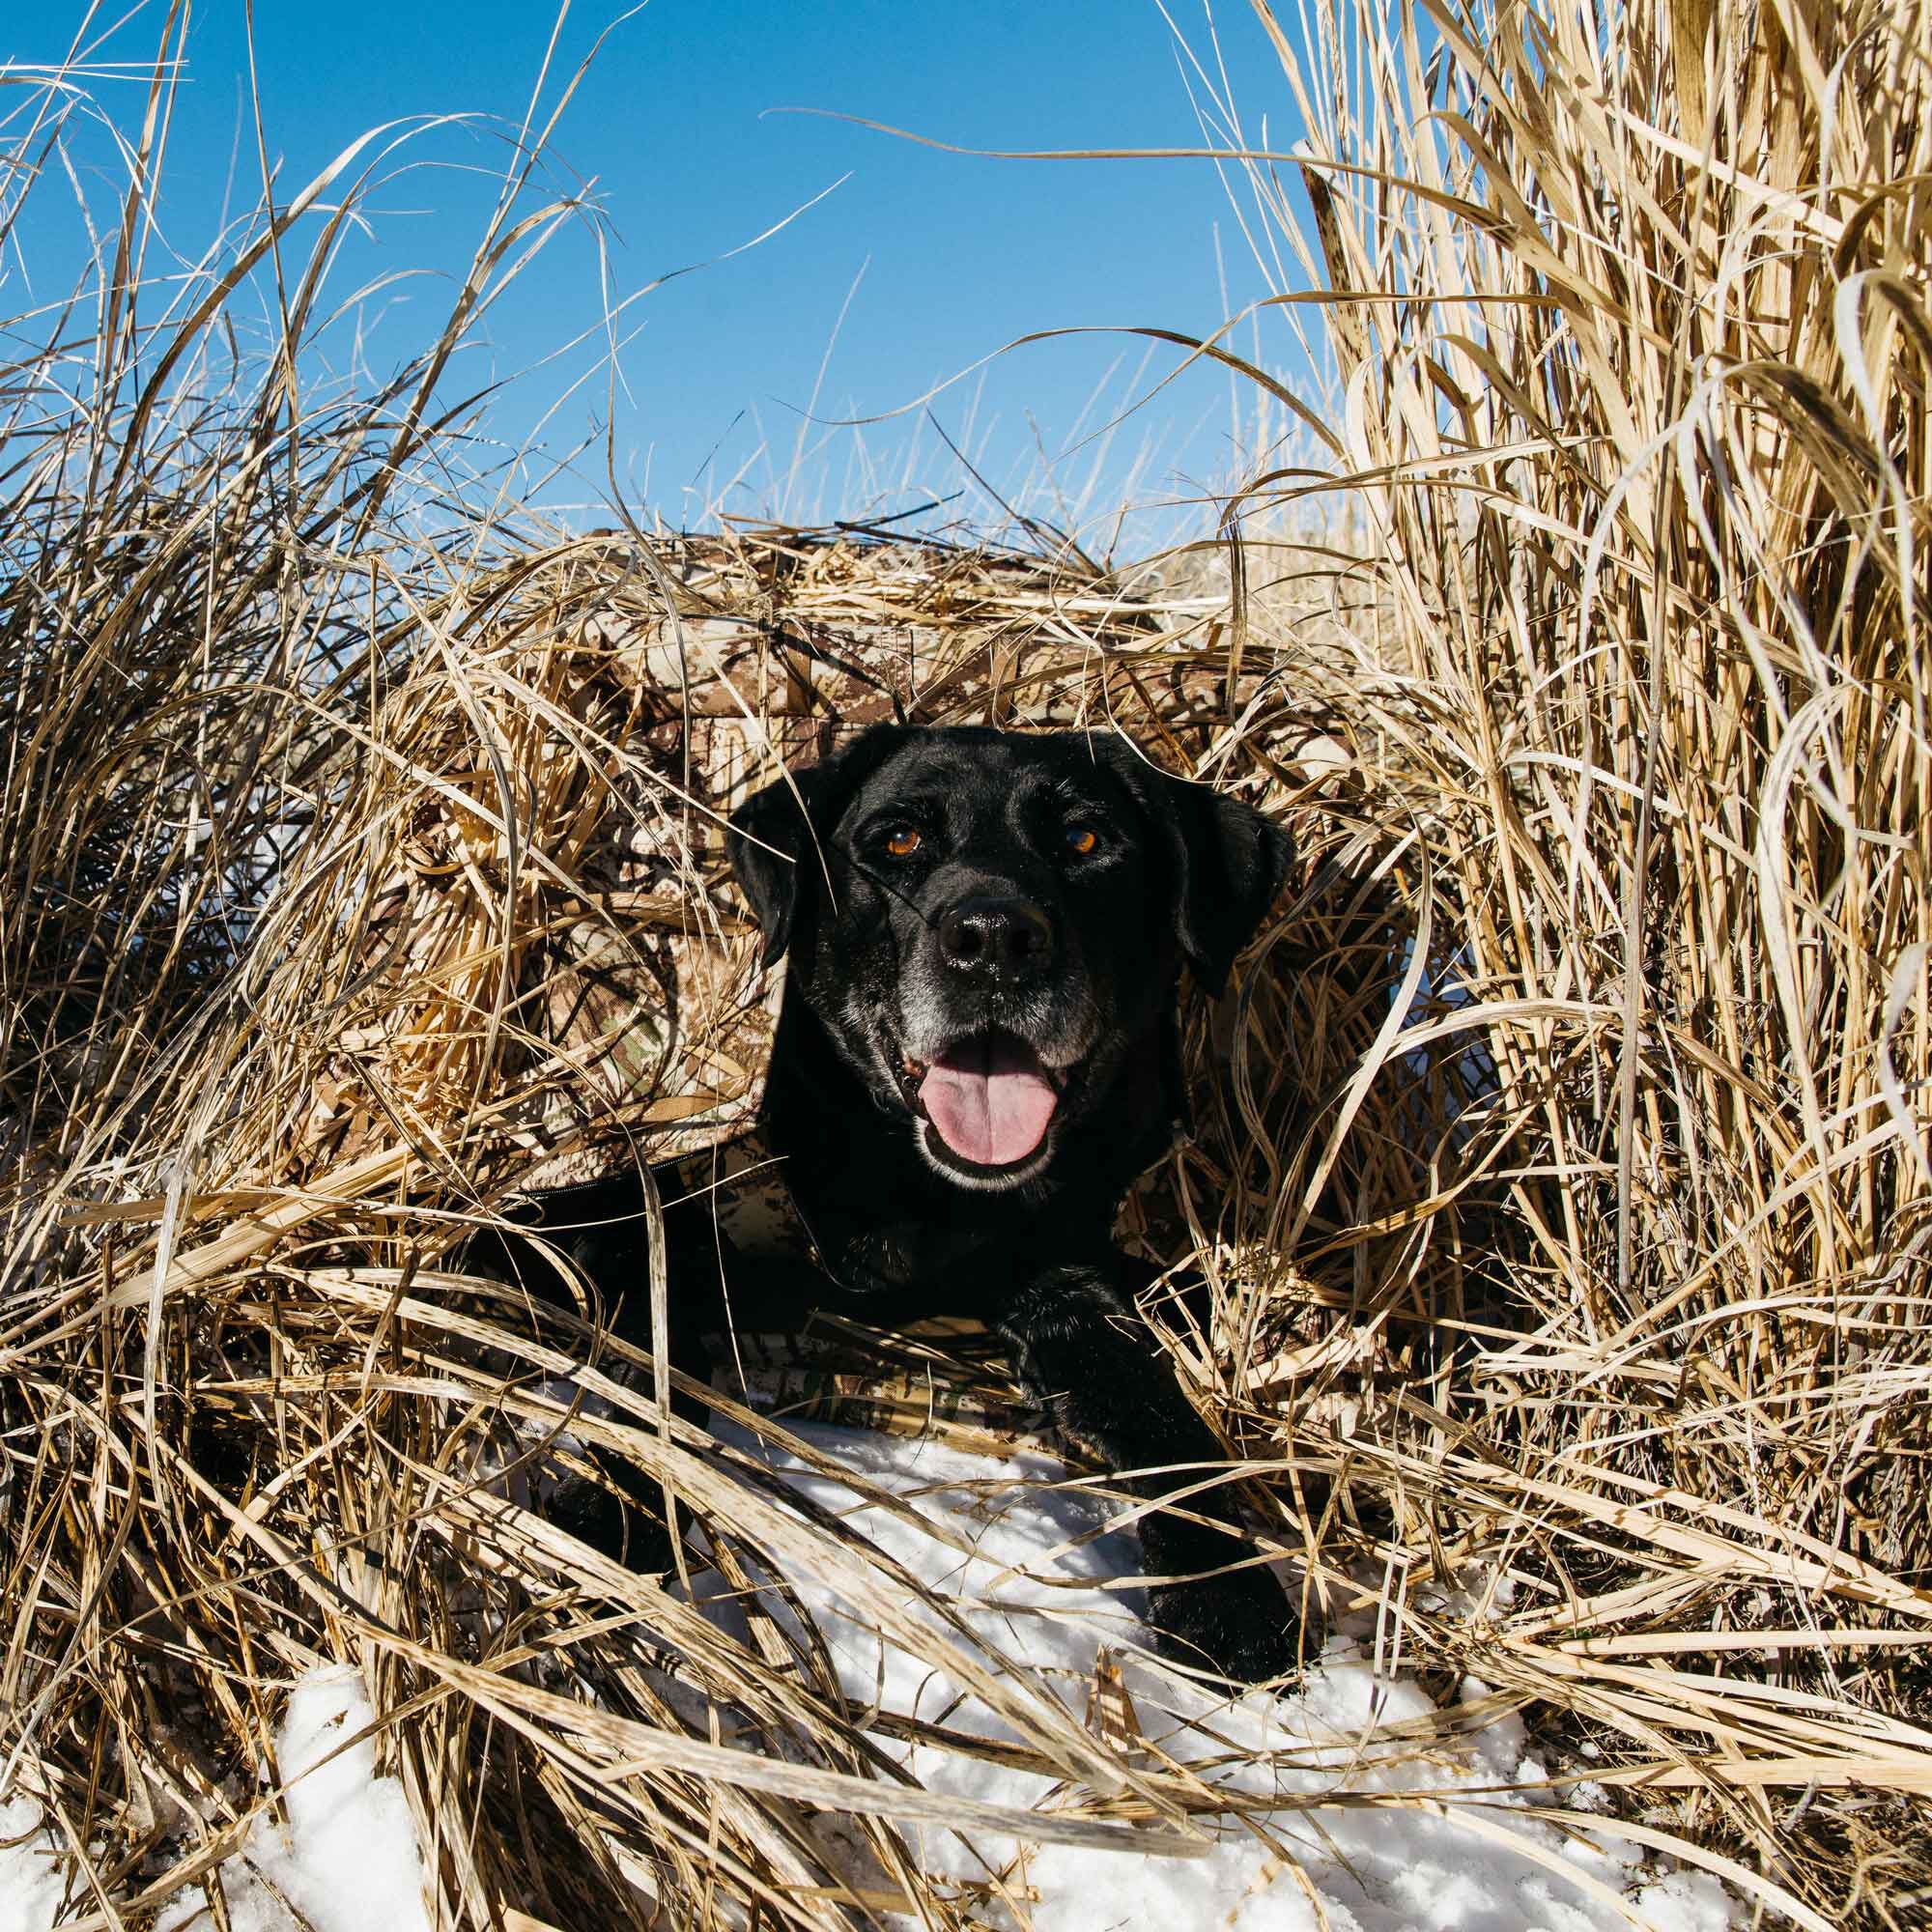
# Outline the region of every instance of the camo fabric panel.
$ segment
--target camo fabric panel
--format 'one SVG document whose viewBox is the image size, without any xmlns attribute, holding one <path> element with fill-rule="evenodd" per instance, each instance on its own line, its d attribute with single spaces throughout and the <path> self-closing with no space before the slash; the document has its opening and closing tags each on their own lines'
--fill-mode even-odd
<svg viewBox="0 0 1932 1932">
<path fill-rule="evenodd" d="M 950 1318 L 929 1319 L 897 1331 L 880 1330 L 819 1314 L 801 1332 L 710 1337 L 714 1387 L 721 1396 L 784 1423 L 811 1422 L 880 1431 L 904 1437 L 927 1437 L 966 1452 L 1001 1456 L 1048 1444 L 1063 1453 L 1048 1411 L 1030 1402 L 1006 1374 L 999 1339 L 979 1322 Z"/>
<path fill-rule="evenodd" d="M 878 722 L 1114 728 L 1117 717 L 1138 717 L 1151 753 L 1173 768 L 1196 769 L 1229 716 L 1257 695 L 1264 664 L 1231 673 L 1210 624 L 1196 632 L 1183 605 L 1153 609 L 1107 579 L 1028 558 L 863 541 L 740 546 L 728 539 L 682 539 L 651 547 L 604 531 L 469 649 L 502 704 L 482 721 L 453 706 L 436 730 L 407 741 L 418 789 L 375 866 L 380 880 L 367 910 L 344 923 L 341 986 L 319 1010 L 317 1064 L 307 1103 L 291 1122 L 305 1163 L 319 1168 L 402 1139 L 459 1165 L 478 1184 L 555 1185 L 717 1144 L 756 1119 L 778 996 L 728 876 L 722 828 L 738 802 L 784 770 L 807 767 Z"/>
</svg>

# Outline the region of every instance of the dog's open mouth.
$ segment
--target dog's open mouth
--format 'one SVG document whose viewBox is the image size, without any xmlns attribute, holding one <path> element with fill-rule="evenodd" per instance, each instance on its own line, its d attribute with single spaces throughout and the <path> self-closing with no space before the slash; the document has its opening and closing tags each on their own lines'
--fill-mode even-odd
<svg viewBox="0 0 1932 1932">
<path fill-rule="evenodd" d="M 1003 1032 L 986 1032 L 954 1041 L 930 1063 L 905 1059 L 904 1079 L 935 1135 L 957 1159 L 975 1168 L 1011 1168 L 1030 1159 L 1044 1140 L 1059 1102 L 1061 1081 L 1027 1042 Z"/>
</svg>

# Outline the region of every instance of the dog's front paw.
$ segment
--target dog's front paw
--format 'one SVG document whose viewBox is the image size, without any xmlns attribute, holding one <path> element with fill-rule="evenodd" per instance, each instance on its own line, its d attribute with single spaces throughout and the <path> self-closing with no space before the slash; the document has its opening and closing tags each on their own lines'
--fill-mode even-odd
<svg viewBox="0 0 1932 1932">
<path fill-rule="evenodd" d="M 1272 1576 L 1264 1570 L 1252 1569 L 1205 1580 L 1157 1586 L 1150 1591 L 1148 1618 L 1159 1651 L 1170 1660 L 1196 1668 L 1209 1668 L 1236 1681 L 1255 1684 L 1297 1673 L 1310 1654 L 1312 1633 L 1305 1628 Z"/>
</svg>

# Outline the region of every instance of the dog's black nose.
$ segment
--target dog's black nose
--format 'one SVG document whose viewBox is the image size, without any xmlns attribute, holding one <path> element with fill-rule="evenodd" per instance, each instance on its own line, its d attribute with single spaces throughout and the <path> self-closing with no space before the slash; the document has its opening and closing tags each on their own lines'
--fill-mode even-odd
<svg viewBox="0 0 1932 1932">
<path fill-rule="evenodd" d="M 1053 928 L 1044 911 L 1030 902 L 1013 898 L 973 897 L 961 901 L 943 916 L 937 931 L 945 963 L 959 972 L 1000 980 L 1021 980 L 1043 971 L 1052 958 L 1054 948 Z"/>
</svg>

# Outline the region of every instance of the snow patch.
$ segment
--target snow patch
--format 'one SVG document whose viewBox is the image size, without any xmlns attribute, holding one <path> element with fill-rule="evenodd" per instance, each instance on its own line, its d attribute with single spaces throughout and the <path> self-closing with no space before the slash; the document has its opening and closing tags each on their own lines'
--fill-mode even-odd
<svg viewBox="0 0 1932 1932">
<path fill-rule="evenodd" d="M 1043 1677 L 1072 1714 L 1084 1714 L 1101 1648 L 1112 1651 L 1146 1743 L 1221 1788 L 1283 1801 L 1279 1807 L 1226 1821 L 1209 1856 L 1180 1861 L 923 1829 L 907 1833 L 922 1867 L 970 1889 L 984 1923 L 1020 1932 L 1099 1932 L 1157 1925 L 1182 1932 L 1727 1932 L 1742 1917 L 1720 1886 L 1699 1874 L 1659 1873 L 1624 1841 L 1585 1839 L 1536 1816 L 1551 1796 L 1520 1717 L 1505 1712 L 1474 1731 L 1419 1742 L 1390 1732 L 1424 1725 L 1436 1707 L 1414 1680 L 1378 1675 L 1355 1636 L 1334 1636 L 1293 1695 L 1219 1695 L 1173 1671 L 1147 1648 L 1138 1591 L 1105 1587 L 1141 1573 L 1137 1538 L 1111 1526 L 1106 1503 L 1062 1482 L 1065 1468 L 1038 1453 L 1003 1460 L 964 1454 L 937 1442 L 803 1424 L 796 1435 L 914 1507 L 934 1534 L 740 1434 L 738 1440 L 947 1598 L 990 1646 Z M 888 1643 L 826 1593 L 791 1578 L 827 1642 L 846 1696 L 999 1741 L 1012 1731 L 961 1687 Z M 877 1738 L 929 1791 L 1029 1810 L 1052 1804 L 1051 1780 L 965 1754 Z M 856 1886 L 878 1882 L 848 1833 L 825 1838 Z M 972 1548 L 962 1558 L 945 1535 Z M 1485 1693 L 1469 1679 L 1465 1700 Z"/>
<path fill-rule="evenodd" d="M 41 1932 L 53 1925 L 66 1893 L 57 1858 L 59 1842 L 44 1822 L 41 1807 L 26 1798 L 0 1802 L 0 1932 Z"/>
<path fill-rule="evenodd" d="M 264 1819 L 254 1827 L 246 1852 L 223 1864 L 218 1871 L 235 1932 L 292 1932 L 303 1920 L 317 1932 L 428 1932 L 418 1844 L 400 1781 L 377 1776 L 373 1738 L 337 1748 L 374 1721 L 358 1674 L 344 1665 L 319 1669 L 299 1679 L 291 1695 L 277 1746 L 288 1821 L 286 1832 Z M 213 1923 L 202 1887 L 186 1887 L 156 1919 L 156 1932 L 200 1932 Z"/>
</svg>

